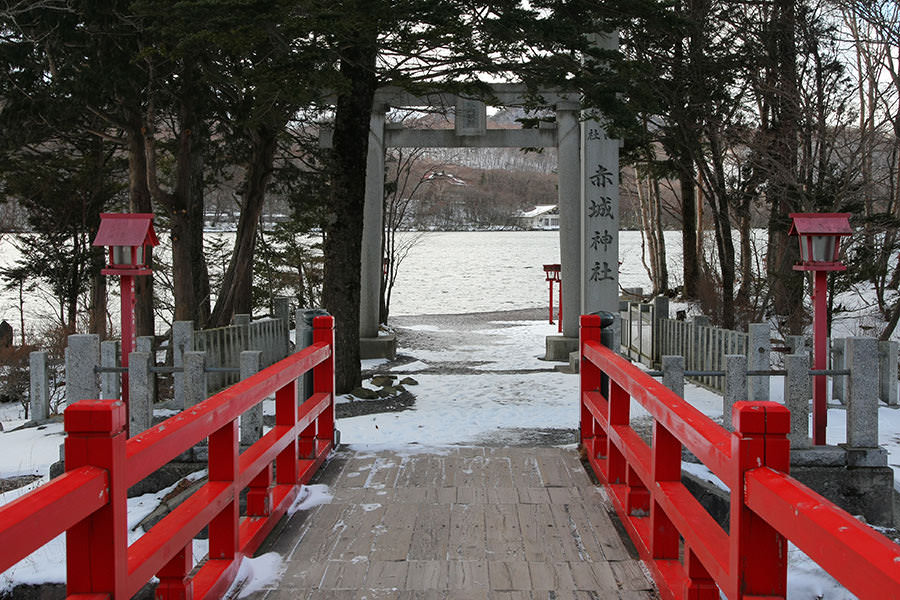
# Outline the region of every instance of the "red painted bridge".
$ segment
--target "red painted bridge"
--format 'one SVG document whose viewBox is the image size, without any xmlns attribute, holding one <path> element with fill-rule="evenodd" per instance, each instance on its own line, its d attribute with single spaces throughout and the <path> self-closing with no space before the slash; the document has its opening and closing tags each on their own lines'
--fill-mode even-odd
<svg viewBox="0 0 900 600">
<path fill-rule="evenodd" d="M 165 599 L 220 598 L 233 582 L 242 559 L 264 548 L 277 550 L 287 562 L 279 584 L 256 593 L 257 598 L 634 598 L 737 599 L 785 598 L 788 539 L 860 598 L 900 598 L 900 548 L 789 476 L 788 410 L 776 403 L 737 403 L 734 414 L 735 432 L 725 430 L 663 386 L 600 344 L 600 317 L 582 317 L 581 446 L 590 474 L 576 453 L 557 449 L 454 449 L 443 454 L 339 453 L 326 464 L 334 440 L 333 323 L 330 317 L 316 318 L 313 345 L 131 439 L 125 439 L 125 405 L 116 401 L 85 400 L 66 409 L 65 474 L 0 509 L 0 569 L 4 570 L 65 531 L 69 599 L 131 598 L 157 576 L 156 597 Z M 126 490 L 194 445 L 209 439 L 208 482 L 129 547 L 127 539 Z M 730 490 L 729 527 L 721 527 L 681 483 L 681 448 L 691 450 Z M 247 450 L 239 451 L 237 422 L 241 414 L 273 394 L 276 398 L 276 426 Z M 291 520 L 282 517 L 315 473 L 335 493 L 332 501 Z M 635 400 L 654 417 L 650 444 L 630 426 L 630 401 Z M 209 555 L 193 569 L 192 538 L 208 527 Z M 312 369 L 315 385 L 311 398 L 298 403 L 298 378 Z M 246 490 L 246 514 L 241 514 L 239 496 Z"/>
</svg>

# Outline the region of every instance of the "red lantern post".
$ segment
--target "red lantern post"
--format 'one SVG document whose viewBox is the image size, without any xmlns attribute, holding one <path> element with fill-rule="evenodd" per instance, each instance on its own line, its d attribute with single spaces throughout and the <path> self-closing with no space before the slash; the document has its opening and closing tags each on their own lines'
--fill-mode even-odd
<svg viewBox="0 0 900 600">
<path fill-rule="evenodd" d="M 793 213 L 789 215 L 793 221 L 789 234 L 799 236 L 801 262 L 793 266 L 793 270 L 814 272 L 813 300 L 814 310 L 814 370 L 827 370 L 827 272 L 847 269 L 839 260 L 840 238 L 852 233 L 849 220 L 850 213 Z M 813 444 L 822 445 L 826 444 L 827 402 L 826 377 L 822 375 L 815 375 L 813 383 Z"/>
<path fill-rule="evenodd" d="M 121 366 L 128 368 L 128 358 L 134 347 L 134 315 L 135 309 L 134 276 L 150 275 L 149 261 L 150 249 L 159 243 L 153 227 L 153 214 L 145 213 L 102 213 L 99 230 L 92 245 L 108 247 L 108 256 L 107 267 L 100 272 L 105 275 L 120 275 L 121 295 Z M 128 372 L 122 374 L 122 398 L 127 410 L 128 402 Z"/>
<path fill-rule="evenodd" d="M 549 284 L 549 323 L 554 324 L 553 315 L 554 294 L 553 292 L 554 284 L 558 284 L 558 300 L 559 304 L 558 315 L 558 331 L 562 333 L 562 297 L 561 274 L 561 264 L 546 264 L 542 266 L 545 273 L 545 279 Z"/>
</svg>

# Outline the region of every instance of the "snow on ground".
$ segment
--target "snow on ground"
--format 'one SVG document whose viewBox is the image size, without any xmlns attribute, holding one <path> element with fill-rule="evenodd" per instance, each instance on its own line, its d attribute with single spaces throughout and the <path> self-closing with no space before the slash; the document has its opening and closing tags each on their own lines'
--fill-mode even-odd
<svg viewBox="0 0 900 600">
<path fill-rule="evenodd" d="M 491 337 L 490 345 L 472 343 L 440 350 L 399 348 L 400 353 L 417 357 L 415 362 L 398 366 L 394 370 L 404 373 L 413 372 L 418 385 L 407 387 L 416 396 L 415 409 L 396 413 L 385 413 L 340 419 L 338 425 L 343 443 L 356 447 L 363 446 L 402 450 L 412 444 L 431 446 L 478 443 L 499 429 L 518 428 L 575 428 L 578 422 L 577 381 L 573 376 L 551 371 L 553 364 L 538 359 L 544 352 L 544 338 L 553 326 L 537 321 L 487 323 L 484 328 L 466 332 L 470 338 Z M 418 372 L 448 363 L 476 365 L 477 374 L 431 374 Z M 433 326 L 412 326 L 408 330 L 438 333 L 453 333 L 450 329 Z M 512 370 L 516 373 L 494 373 Z"/>
<path fill-rule="evenodd" d="M 578 378 L 554 371 L 555 363 L 542 362 L 545 336 L 555 334 L 555 326 L 539 321 L 486 321 L 474 329 L 457 330 L 451 325 L 414 325 L 400 328 L 401 354 L 413 357 L 414 362 L 388 364 L 384 361 L 366 361 L 364 369 L 413 375 L 419 384 L 407 388 L 417 396 L 413 410 L 339 419 L 343 442 L 360 451 L 391 449 L 403 454 L 416 454 L 425 450 L 443 452 L 448 445 L 488 443 L 506 429 L 575 429 L 578 422 Z M 63 424 L 56 422 L 43 427 L 8 431 L 21 422 L 21 416 L 10 411 L 0 414 L 6 432 L 0 433 L 0 472 L 4 477 L 31 473 L 42 476 L 39 481 L 0 495 L 0 505 L 17 498 L 47 479 L 50 464 L 58 459 Z M 60 582 L 65 578 L 64 535 L 60 537 L 0 576 L 0 593 L 19 583 Z M 789 597 L 838 599 L 853 598 L 797 549 L 790 546 Z M 244 596 L 280 575 L 281 559 L 275 554 L 244 561 L 236 594 Z M 891 466 L 900 469 L 900 410 L 885 407 L 881 409 L 881 440 L 889 450 Z M 722 397 L 688 382 L 684 395 L 695 407 L 714 419 L 722 416 Z M 129 527 L 133 527 L 158 505 L 167 490 L 129 500 Z M 331 499 L 326 486 L 309 486 L 300 495 L 291 510 L 306 510 Z M 845 441 L 844 410 L 829 410 L 828 441 L 834 443 Z M 447 336 L 458 341 L 457 345 L 416 344 L 416 336 L 407 334 Z M 685 465 L 685 469 L 717 482 L 701 465 Z M 772 378 L 772 400 L 781 399 L 781 379 Z M 195 540 L 195 559 L 206 555 L 206 541 Z M 632 416 L 639 419 L 646 412 L 633 402 Z M 448 374 L 434 373 L 447 365 L 457 367 Z M 143 533 L 138 529 L 130 532 L 131 541 Z M 403 346 L 405 338 L 412 341 L 411 347 Z"/>
</svg>

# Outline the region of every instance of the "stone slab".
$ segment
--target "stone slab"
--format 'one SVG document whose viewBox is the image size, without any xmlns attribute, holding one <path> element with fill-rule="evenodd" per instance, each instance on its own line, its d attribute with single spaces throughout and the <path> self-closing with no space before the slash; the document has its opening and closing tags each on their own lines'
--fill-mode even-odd
<svg viewBox="0 0 900 600">
<path fill-rule="evenodd" d="M 392 335 L 387 336 L 369 337 L 360 339 L 360 358 L 364 360 L 368 359 L 385 358 L 392 360 L 396 358 L 397 348 L 397 341 L 396 336 Z"/>
<path fill-rule="evenodd" d="M 570 362 L 570 352 L 578 352 L 578 347 L 579 341 L 577 337 L 567 337 L 559 335 L 553 335 L 546 338 L 546 346 L 545 355 L 543 359 L 549 361 Z"/>
</svg>

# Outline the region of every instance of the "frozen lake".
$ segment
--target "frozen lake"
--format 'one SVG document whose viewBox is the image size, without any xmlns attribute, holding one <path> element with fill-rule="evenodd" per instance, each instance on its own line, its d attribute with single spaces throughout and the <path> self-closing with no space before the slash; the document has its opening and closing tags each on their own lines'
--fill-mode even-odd
<svg viewBox="0 0 900 600">
<path fill-rule="evenodd" d="M 402 264 L 392 299 L 392 315 L 445 314 L 494 311 L 547 306 L 547 288 L 542 265 L 559 262 L 559 233 L 551 231 L 528 231 L 524 232 L 435 232 L 403 234 L 420 237 Z M 649 286 L 649 277 L 641 261 L 641 234 L 635 230 L 620 233 L 620 284 L 624 287 Z M 28 336 L 54 319 L 59 310 L 49 292 L 40 287 L 24 294 L 24 312 Z M 0 317 L 12 325 L 18 342 L 20 316 L 17 290 L 5 290 L 4 282 L 0 280 Z M 666 232 L 671 286 L 680 283 L 680 232 Z M 0 267 L 12 266 L 19 255 L 12 234 L 0 237 Z M 118 300 L 112 296 L 109 304 L 114 325 L 118 320 Z M 164 293 L 161 282 L 157 280 L 157 293 Z M 117 295 L 118 285 L 114 282 L 110 292 Z M 158 326 L 159 334 L 167 328 L 161 321 Z M 231 239 L 232 233 L 206 235 L 220 235 Z"/>
<path fill-rule="evenodd" d="M 400 267 L 391 305 L 391 315 L 447 314 L 543 307 L 548 303 L 548 286 L 544 277 L 543 264 L 560 263 L 558 231 L 525 231 L 521 232 L 440 232 L 406 235 L 422 235 Z M 620 235 L 620 286 L 649 288 L 649 276 L 641 261 L 641 234 L 637 231 L 622 231 Z M 670 285 L 679 285 L 681 278 L 680 231 L 666 232 Z"/>
</svg>

